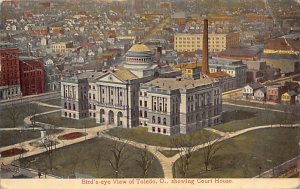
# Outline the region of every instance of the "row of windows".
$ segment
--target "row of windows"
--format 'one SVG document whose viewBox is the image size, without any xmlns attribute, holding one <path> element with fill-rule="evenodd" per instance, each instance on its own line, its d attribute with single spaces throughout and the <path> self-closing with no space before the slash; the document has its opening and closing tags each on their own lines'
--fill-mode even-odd
<svg viewBox="0 0 300 189">
<path fill-rule="evenodd" d="M 111 99 L 109 103 L 111 104 L 109 105 L 114 105 L 114 99 Z M 118 105 L 123 106 L 123 101 L 121 100 L 120 99 Z M 101 100 L 101 103 L 105 103 L 105 99 L 104 96 Z"/>
<path fill-rule="evenodd" d="M 193 43 L 201 44 L 200 40 L 198 43 L 194 41 L 175 41 L 175 44 L 179 43 L 182 44 L 180 43 L 184 43 L 191 44 L 189 43 L 195 44 Z M 211 41 L 211 43 L 215 43 L 219 44 L 220 43 L 224 44 L 226 42 L 224 41 Z"/>
<path fill-rule="evenodd" d="M 65 117 L 67 117 L 71 118 L 72 116 L 72 114 L 70 112 L 68 117 L 68 113 L 66 112 L 65 112 Z M 73 114 L 73 118 L 76 118 L 76 114 Z"/>
<path fill-rule="evenodd" d="M 156 117 L 154 116 L 152 116 L 152 123 L 154 123 L 166 125 L 166 118 L 163 118 L 163 120 L 161 120 L 161 117 L 157 117 L 157 123 L 156 121 Z"/>
<path fill-rule="evenodd" d="M 195 46 L 197 45 L 175 45 L 176 48 L 199 48 L 202 46 L 199 45 Z M 222 46 L 216 45 L 208 45 L 208 48 L 212 48 L 210 47 L 215 48 L 220 48 L 218 47 L 222 48 L 225 48 L 225 45 L 220 45 Z"/>
<path fill-rule="evenodd" d="M 141 109 L 140 111 L 140 117 L 148 118 L 147 117 L 147 111 L 144 111 L 144 117 L 143 115 L 143 111 Z"/>
<path fill-rule="evenodd" d="M 91 93 L 89 93 L 89 99 L 91 99 Z M 95 100 L 95 94 L 92 95 L 94 100 Z"/>
<path fill-rule="evenodd" d="M 121 90 L 118 95 L 121 96 L 123 95 L 123 92 Z M 110 93 L 112 95 L 114 95 L 114 90 L 111 90 Z M 102 94 L 105 94 L 105 90 L 103 88 L 102 90 Z"/>
<path fill-rule="evenodd" d="M 152 127 L 152 132 L 156 132 L 156 127 Z M 158 133 L 161 133 L 161 128 L 158 127 L 157 130 Z M 166 129 L 163 129 L 163 134 L 166 134 Z"/>
<path fill-rule="evenodd" d="M 147 101 L 144 101 L 144 108 L 145 107 L 147 107 Z M 141 99 L 140 102 L 140 106 L 142 106 L 143 105 L 142 101 L 143 102 Z"/>
<path fill-rule="evenodd" d="M 167 112 L 167 105 L 166 103 L 163 110 L 162 102 L 161 104 L 160 102 L 157 110 L 157 102 L 153 102 L 153 110 L 156 111 L 162 111 Z"/>
<path fill-rule="evenodd" d="M 202 40 L 202 37 L 196 37 L 198 38 L 194 37 L 175 37 L 175 40 Z M 215 38 L 217 40 L 222 39 L 222 37 L 221 38 L 219 37 L 208 37 L 209 40 L 212 39 L 214 40 Z M 225 38 L 226 40 L 226 37 L 223 37 L 224 40 Z"/>
</svg>

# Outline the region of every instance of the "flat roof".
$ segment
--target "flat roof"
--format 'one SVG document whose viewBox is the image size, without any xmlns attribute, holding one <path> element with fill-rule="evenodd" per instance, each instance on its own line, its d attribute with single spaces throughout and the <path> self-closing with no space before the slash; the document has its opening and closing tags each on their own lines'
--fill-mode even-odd
<svg viewBox="0 0 300 189">
<path fill-rule="evenodd" d="M 213 79 L 209 78 L 191 79 L 185 79 L 181 78 L 181 80 L 174 78 L 157 78 L 145 84 L 148 85 L 155 86 L 164 89 L 189 89 L 194 88 L 200 86 L 208 85 L 210 84 L 217 83 L 217 81 Z"/>
</svg>

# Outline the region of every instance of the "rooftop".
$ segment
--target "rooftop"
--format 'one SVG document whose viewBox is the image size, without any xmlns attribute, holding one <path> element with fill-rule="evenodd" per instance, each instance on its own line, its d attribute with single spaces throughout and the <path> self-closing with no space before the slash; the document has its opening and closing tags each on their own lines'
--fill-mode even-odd
<svg viewBox="0 0 300 189">
<path fill-rule="evenodd" d="M 201 68 L 201 62 L 190 62 L 188 63 L 181 63 L 174 66 L 174 68 L 179 68 L 190 69 L 197 68 Z"/>
<path fill-rule="evenodd" d="M 158 78 L 156 79 L 151 81 L 145 84 L 147 84 L 151 86 L 155 86 L 164 89 L 189 89 L 194 88 L 200 86 L 208 85 L 218 82 L 215 80 L 210 78 L 192 79 L 181 79 L 181 80 L 174 78 Z"/>
<path fill-rule="evenodd" d="M 140 52 L 151 51 L 146 45 L 139 43 L 138 44 L 134 44 L 128 51 L 136 52 Z"/>
<path fill-rule="evenodd" d="M 137 76 L 131 72 L 129 71 L 131 70 L 123 69 L 116 69 L 118 70 L 113 70 L 112 73 L 113 73 L 118 77 L 123 80 L 129 80 L 137 78 Z"/>
</svg>

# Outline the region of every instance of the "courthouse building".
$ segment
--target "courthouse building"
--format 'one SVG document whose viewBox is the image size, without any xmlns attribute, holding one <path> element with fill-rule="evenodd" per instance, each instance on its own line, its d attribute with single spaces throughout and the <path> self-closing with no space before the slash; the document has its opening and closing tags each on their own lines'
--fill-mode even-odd
<svg viewBox="0 0 300 189">
<path fill-rule="evenodd" d="M 167 135 L 191 132 L 199 128 L 216 124 L 220 122 L 221 110 L 221 90 L 217 80 L 207 78 L 193 79 L 181 79 L 180 72 L 174 71 L 168 66 L 159 66 L 154 60 L 154 53 L 144 44 L 139 43 L 132 46 L 125 55 L 125 60 L 123 67 L 113 68 L 107 71 L 99 72 L 87 72 L 68 78 L 63 78 L 61 85 L 61 96 L 63 109 L 61 111 L 61 116 L 76 119 L 80 119 L 90 117 L 94 117 L 98 124 L 112 125 L 125 128 L 129 128 L 141 126 L 148 127 L 148 131 Z M 178 108 L 175 113 L 173 106 Z M 153 116 L 155 116 L 155 124 L 153 121 Z"/>
</svg>

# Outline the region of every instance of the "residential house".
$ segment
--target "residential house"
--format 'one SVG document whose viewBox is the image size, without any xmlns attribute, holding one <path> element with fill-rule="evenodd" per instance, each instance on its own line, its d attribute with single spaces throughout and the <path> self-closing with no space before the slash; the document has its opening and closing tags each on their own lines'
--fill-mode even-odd
<svg viewBox="0 0 300 189">
<path fill-rule="evenodd" d="M 283 94 L 282 93 L 281 99 L 281 103 L 284 104 L 295 104 L 296 102 L 297 93 L 294 91 L 289 91 L 287 92 Z"/>
<path fill-rule="evenodd" d="M 263 88 L 260 88 L 254 91 L 254 99 L 256 100 L 265 101 L 266 99 L 267 90 L 264 86 Z"/>
<path fill-rule="evenodd" d="M 281 98 L 282 94 L 286 92 L 286 87 L 284 86 L 282 86 L 278 84 L 274 84 L 274 85 L 267 86 L 267 101 L 270 101 L 274 102 L 279 103 L 281 102 Z"/>
<path fill-rule="evenodd" d="M 246 85 L 242 90 L 243 94 L 243 98 L 246 99 L 254 99 L 254 92 L 259 89 L 265 87 L 262 84 L 258 83 L 253 83 Z"/>
</svg>

